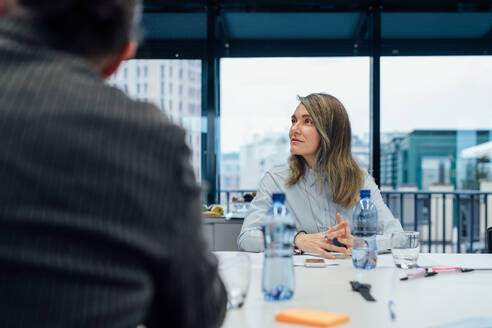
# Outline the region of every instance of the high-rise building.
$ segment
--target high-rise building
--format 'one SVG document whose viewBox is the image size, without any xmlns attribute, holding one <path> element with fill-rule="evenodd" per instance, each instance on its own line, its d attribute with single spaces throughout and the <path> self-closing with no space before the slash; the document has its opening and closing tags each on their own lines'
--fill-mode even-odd
<svg viewBox="0 0 492 328">
<path fill-rule="evenodd" d="M 240 189 L 240 174 L 239 153 L 235 152 L 227 153 L 222 154 L 221 159 L 220 166 L 221 164 L 220 179 L 221 183 L 220 186 L 221 190 L 235 190 Z"/>
<path fill-rule="evenodd" d="M 201 182 L 201 60 L 131 60 L 123 63 L 117 72 L 108 80 L 109 84 L 118 87 L 134 99 L 151 102 L 158 106 L 172 121 L 186 129 L 187 133 L 186 140 L 192 151 L 192 164 L 197 180 Z"/>
<path fill-rule="evenodd" d="M 268 169 L 278 165 L 287 163 L 290 154 L 289 150 L 290 142 L 288 135 L 284 133 L 268 132 L 262 136 L 258 136 L 254 141 L 247 144 L 241 145 L 239 154 L 240 176 L 240 189 L 255 190 L 258 186 L 260 180 Z"/>
<path fill-rule="evenodd" d="M 363 168 L 367 170 L 369 169 L 369 145 L 368 138 L 361 138 L 357 135 L 353 135 L 352 137 L 351 148 L 352 154 L 357 163 Z"/>
<path fill-rule="evenodd" d="M 393 138 L 390 142 L 381 146 L 381 184 L 397 188 L 402 185 L 414 185 L 420 190 L 427 190 L 434 184 L 447 185 L 453 185 L 455 189 L 468 189 L 475 190 L 479 188 L 480 179 L 492 179 L 492 176 L 482 176 L 477 168 L 480 160 L 476 158 L 463 158 L 460 153 L 465 149 L 492 140 L 492 132 L 488 130 L 415 130 L 403 137 Z"/>
</svg>

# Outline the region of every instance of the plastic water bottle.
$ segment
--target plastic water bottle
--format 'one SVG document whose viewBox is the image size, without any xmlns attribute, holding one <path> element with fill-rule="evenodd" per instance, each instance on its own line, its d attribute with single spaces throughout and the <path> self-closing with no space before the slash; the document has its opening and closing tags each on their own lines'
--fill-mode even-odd
<svg viewBox="0 0 492 328">
<path fill-rule="evenodd" d="M 293 295 L 295 286 L 295 281 L 293 263 L 293 241 L 295 230 L 295 221 L 293 217 L 285 206 L 285 194 L 281 193 L 274 193 L 272 196 L 272 206 L 267 213 L 264 222 L 264 233 L 265 245 L 263 275 L 263 291 L 265 300 L 272 301 L 279 301 L 291 299 Z"/>
<path fill-rule="evenodd" d="M 354 244 L 352 252 L 352 258 L 353 264 L 356 269 L 375 269 L 377 262 L 377 250 L 376 237 L 378 216 L 376 207 L 370 198 L 370 190 L 362 189 L 360 192 L 360 200 L 354 208 L 353 217 L 353 226 Z"/>
</svg>

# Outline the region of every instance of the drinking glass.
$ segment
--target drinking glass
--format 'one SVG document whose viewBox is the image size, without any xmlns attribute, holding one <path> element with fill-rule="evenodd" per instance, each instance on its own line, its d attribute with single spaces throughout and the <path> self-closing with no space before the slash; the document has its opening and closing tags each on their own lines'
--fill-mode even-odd
<svg viewBox="0 0 492 328">
<path fill-rule="evenodd" d="M 370 239 L 367 240 L 363 238 L 359 237 L 354 237 L 354 242 L 352 252 L 352 260 L 354 268 L 357 269 L 368 270 L 375 269 L 377 264 L 377 252 L 375 235 L 372 240 Z"/>
<path fill-rule="evenodd" d="M 391 238 L 391 250 L 394 261 L 396 267 L 404 269 L 408 269 L 412 268 L 416 266 L 420 249 L 420 242 L 419 238 L 420 234 L 419 232 L 411 231 L 405 231 L 401 232 L 393 232 Z"/>
<path fill-rule="evenodd" d="M 239 308 L 243 305 L 248 291 L 250 276 L 250 261 L 249 254 L 245 253 L 216 253 L 219 263 L 219 274 L 226 288 L 228 299 L 227 309 Z"/>
</svg>

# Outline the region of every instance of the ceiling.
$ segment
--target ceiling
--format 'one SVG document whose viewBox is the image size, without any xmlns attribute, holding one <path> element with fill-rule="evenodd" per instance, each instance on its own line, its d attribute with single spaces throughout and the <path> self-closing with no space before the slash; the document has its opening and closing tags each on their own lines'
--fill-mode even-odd
<svg viewBox="0 0 492 328">
<path fill-rule="evenodd" d="M 477 0 L 473 1 L 422 0 L 404 1 L 390 0 L 386 1 L 300 0 L 296 1 L 290 0 L 218 0 L 210 1 L 144 0 L 143 23 L 147 45 L 165 51 L 161 55 L 170 56 L 170 52 L 186 57 L 199 55 L 204 42 L 213 43 L 219 56 L 232 56 L 311 55 L 366 55 L 370 50 L 374 34 L 380 31 L 380 47 L 382 55 L 433 54 L 492 54 L 492 1 Z M 379 24 L 380 30 L 374 30 L 374 24 Z"/>
</svg>

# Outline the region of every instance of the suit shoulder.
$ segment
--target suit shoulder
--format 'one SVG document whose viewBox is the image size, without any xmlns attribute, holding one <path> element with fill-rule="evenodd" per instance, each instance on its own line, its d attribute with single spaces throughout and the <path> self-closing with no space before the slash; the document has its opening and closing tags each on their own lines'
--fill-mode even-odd
<svg viewBox="0 0 492 328">
<path fill-rule="evenodd" d="M 113 86 L 105 86 L 105 98 L 108 98 L 112 100 L 112 105 L 116 111 L 128 109 L 129 110 L 133 110 L 145 115 L 165 117 L 167 120 L 167 117 L 162 110 L 160 110 L 157 106 L 150 102 L 146 102 L 134 99 L 130 97 L 124 92 L 118 88 Z"/>
<path fill-rule="evenodd" d="M 170 134 L 174 133 L 184 137 L 185 131 L 182 127 L 172 122 L 164 112 L 153 103 L 132 99 L 119 89 L 115 87 L 107 87 L 107 97 L 112 100 L 113 111 L 116 116 L 133 123 L 148 127 L 153 127 L 168 130 L 166 134 Z"/>
</svg>

